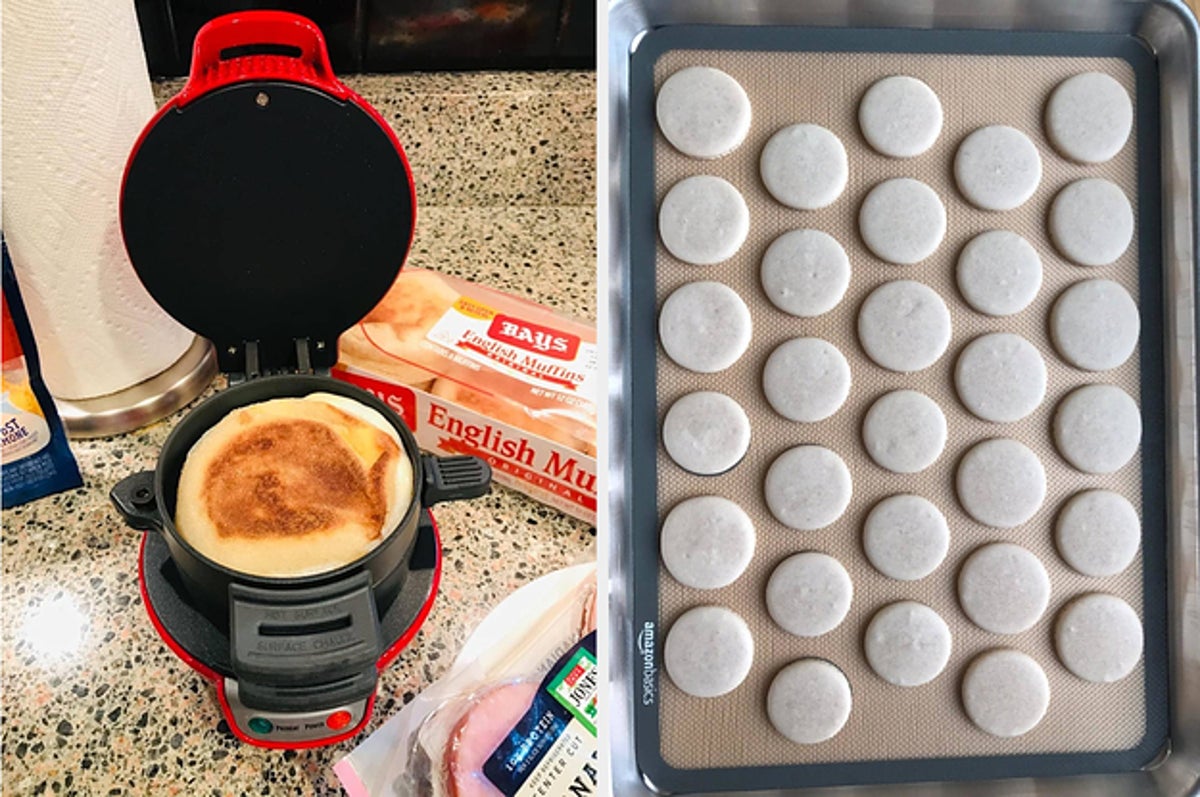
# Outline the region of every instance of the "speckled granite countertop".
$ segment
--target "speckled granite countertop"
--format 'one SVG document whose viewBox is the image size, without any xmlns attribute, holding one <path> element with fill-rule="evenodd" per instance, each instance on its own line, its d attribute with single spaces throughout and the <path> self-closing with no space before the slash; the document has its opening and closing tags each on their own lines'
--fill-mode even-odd
<svg viewBox="0 0 1200 797">
<path fill-rule="evenodd" d="M 72 443 L 87 486 L 3 512 L 3 793 L 15 795 L 321 795 L 342 793 L 330 767 L 357 742 L 301 752 L 263 750 L 240 743 L 229 734 L 210 685 L 167 649 L 144 614 L 136 577 L 140 533 L 125 527 L 107 501 L 107 492 L 122 476 L 152 467 L 177 415 L 137 432 L 105 440 Z M 408 152 L 417 185 L 418 225 L 409 265 L 454 273 L 538 300 L 575 316 L 595 319 L 595 94 L 593 73 L 504 74 L 369 76 L 346 80 L 391 122 Z M 543 573 L 595 557 L 594 529 L 516 493 L 497 486 L 489 497 L 437 508 L 444 547 L 443 582 L 432 613 L 414 642 L 382 676 L 375 713 L 366 731 L 373 730 L 446 669 L 469 632 L 502 597 Z M 171 94 L 179 84 L 158 86 L 160 98 Z"/>
</svg>

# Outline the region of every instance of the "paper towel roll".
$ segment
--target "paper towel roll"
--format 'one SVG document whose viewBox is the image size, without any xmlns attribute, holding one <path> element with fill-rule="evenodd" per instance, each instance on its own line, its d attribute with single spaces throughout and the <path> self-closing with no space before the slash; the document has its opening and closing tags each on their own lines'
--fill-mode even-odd
<svg viewBox="0 0 1200 797">
<path fill-rule="evenodd" d="M 140 283 L 125 254 L 118 221 L 119 192 L 124 165 L 133 143 L 155 110 L 133 0 L 3 0 L 3 192 L 2 225 L 41 356 L 45 381 L 55 397 L 81 399 L 114 393 L 162 372 L 181 356 L 195 337 L 160 309 Z"/>
</svg>

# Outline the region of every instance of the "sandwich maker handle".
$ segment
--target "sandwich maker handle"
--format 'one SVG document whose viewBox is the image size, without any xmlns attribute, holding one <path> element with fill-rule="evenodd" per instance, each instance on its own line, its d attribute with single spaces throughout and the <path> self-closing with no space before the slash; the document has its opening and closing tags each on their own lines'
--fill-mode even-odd
<svg viewBox="0 0 1200 797">
<path fill-rule="evenodd" d="M 492 473 L 490 465 L 477 456 L 452 456 L 442 457 L 422 454 L 422 468 L 424 479 L 421 494 L 421 505 L 428 507 L 438 503 L 479 497 L 489 493 Z"/>
<path fill-rule="evenodd" d="M 163 532 L 163 519 L 156 500 L 154 484 L 155 471 L 141 471 L 126 477 L 116 484 L 109 493 L 110 501 L 129 526 L 136 530 Z"/>
<path fill-rule="evenodd" d="M 305 17 L 287 12 L 261 10 L 234 13 L 215 18 L 200 29 L 194 41 L 192 62 L 188 82 L 178 96 L 177 106 L 183 106 L 200 95 L 225 85 L 250 80 L 284 80 L 306 83 L 342 99 L 350 95 L 349 89 L 337 80 L 332 69 L 323 35 L 317 25 Z M 295 49 L 299 54 L 281 54 L 279 49 Z M 255 54 L 253 48 L 258 48 L 268 54 Z M 229 51 L 248 50 L 241 53 Z"/>
</svg>

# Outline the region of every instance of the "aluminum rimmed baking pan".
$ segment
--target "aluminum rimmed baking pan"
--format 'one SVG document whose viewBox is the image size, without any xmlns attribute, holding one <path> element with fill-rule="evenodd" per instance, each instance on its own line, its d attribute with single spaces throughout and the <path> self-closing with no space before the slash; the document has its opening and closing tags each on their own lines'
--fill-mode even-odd
<svg viewBox="0 0 1200 797">
<path fill-rule="evenodd" d="M 608 132 L 611 154 L 609 319 L 614 383 L 621 386 L 610 417 L 614 764 L 616 793 L 686 793 L 848 785 L 866 791 L 929 793 L 934 786 L 881 785 L 944 781 L 937 793 L 1190 794 L 1200 781 L 1200 589 L 1198 590 L 1195 433 L 1197 23 L 1181 3 L 754 4 L 619 2 L 609 6 Z M 968 659 L 954 660 L 940 678 L 941 706 L 924 719 L 893 697 L 852 660 L 866 621 L 885 599 L 920 597 L 946 615 L 965 654 L 1009 645 L 1007 638 L 978 636 L 968 623 L 957 624 L 953 577 L 974 545 L 985 540 L 957 508 L 952 488 L 954 465 L 972 440 L 1009 434 L 962 421 L 971 431 L 929 482 L 900 482 L 871 476 L 868 462 L 844 453 L 863 501 L 842 526 L 814 533 L 774 529 L 752 506 L 761 502 L 761 472 L 786 443 L 825 443 L 853 448 L 872 389 L 919 387 L 955 410 L 949 369 L 975 333 L 1000 330 L 953 311 L 958 334 L 933 382 L 873 377 L 870 365 L 856 362 L 853 320 L 864 297 L 854 282 L 911 277 L 936 285 L 963 245 L 979 229 L 1012 226 L 1032 240 L 1046 263 L 1042 302 L 1022 332 L 1042 348 L 1052 373 L 1045 406 L 1025 430 L 1048 438 L 1053 408 L 1072 386 L 1105 378 L 1056 376 L 1043 318 L 1060 290 L 1081 276 L 1110 276 L 1125 268 L 1126 285 L 1142 306 L 1141 344 L 1126 387 L 1139 398 L 1144 432 L 1140 465 L 1124 489 L 1139 507 L 1144 533 L 1135 580 L 1120 584 L 1077 580 L 1055 560 L 1052 520 L 1071 491 L 1092 483 L 1055 475 L 1053 445 L 1043 450 L 1052 485 L 1046 508 L 1020 538 L 1048 563 L 1056 597 L 1041 623 L 1010 646 L 1039 650 L 1047 670 L 1054 670 L 1053 617 L 1066 599 L 1091 591 L 1124 592 L 1146 628 L 1144 662 L 1122 699 L 1050 673 L 1055 734 L 1022 745 L 971 742 L 973 730 L 954 699 Z M 788 426 L 759 407 L 757 380 L 767 349 L 752 346 L 725 382 L 690 381 L 649 340 L 664 297 L 685 281 L 707 278 L 731 283 L 751 307 L 756 338 L 783 328 L 763 314 L 756 267 L 766 243 L 783 228 L 828 227 L 850 252 L 854 276 L 845 306 L 827 325 L 792 324 L 786 335 L 815 334 L 847 351 L 862 401 L 841 410 L 845 423 L 829 431 Z M 1110 274 L 1082 275 L 1060 262 L 1045 233 L 1044 214 L 1058 188 L 1087 174 L 1044 155 L 1043 189 L 1019 219 L 978 216 L 956 196 L 949 170 L 954 149 L 971 128 L 985 123 L 1010 123 L 1043 140 L 1039 116 L 1048 91 L 1070 73 L 1108 70 L 1133 96 L 1139 117 L 1125 158 L 1105 172 L 1134 199 L 1139 232 L 1130 256 Z M 659 562 L 659 527 L 666 512 L 683 497 L 709 492 L 734 496 L 755 517 L 758 547 L 743 581 L 726 591 L 689 591 L 672 581 Z M 745 149 L 722 160 L 682 161 L 663 140 L 654 123 L 654 90 L 674 69 L 697 64 L 716 65 L 745 85 L 756 108 Z M 856 560 L 862 512 L 886 492 L 927 490 L 945 508 L 954 542 L 941 570 L 941 583 L 920 594 L 891 591 Z M 736 701 L 709 704 L 683 697 L 663 671 L 662 643 L 684 608 L 730 603 L 750 621 L 756 640 L 755 666 Z M 845 561 L 857 585 L 838 651 L 764 631 L 762 584 L 783 552 L 829 549 Z M 924 271 L 893 273 L 860 250 L 853 219 L 866 189 L 882 178 L 925 168 L 920 176 L 946 198 L 951 231 Z M 788 217 L 759 195 L 756 157 L 767 135 L 786 120 L 826 124 L 843 138 L 850 156 L 850 189 L 840 208 Z M 709 172 L 730 180 L 747 195 L 752 226 L 746 250 L 720 266 L 688 266 L 671 260 L 657 240 L 656 209 L 667 188 L 682 176 Z M 912 72 L 938 88 L 946 110 L 944 149 L 919 166 L 874 165 L 862 152 L 852 115 L 862 90 L 877 76 Z M 694 480 L 676 472 L 658 441 L 665 408 L 685 390 L 710 387 L 736 395 L 753 419 L 751 436 L 771 442 L 726 475 Z M 782 663 L 799 655 L 834 659 L 848 674 L 859 718 L 874 717 L 871 726 L 849 724 L 835 745 L 791 748 L 761 718 L 767 682 Z M 989 98 L 985 75 L 1003 75 L 1010 97 Z M 933 741 L 896 744 L 886 734 L 924 736 Z M 791 81 L 794 97 L 779 99 L 779 84 Z M 932 737 L 942 711 L 945 745 Z M 953 306 L 953 276 L 942 290 Z M 829 72 L 830 85 L 805 83 Z"/>
</svg>

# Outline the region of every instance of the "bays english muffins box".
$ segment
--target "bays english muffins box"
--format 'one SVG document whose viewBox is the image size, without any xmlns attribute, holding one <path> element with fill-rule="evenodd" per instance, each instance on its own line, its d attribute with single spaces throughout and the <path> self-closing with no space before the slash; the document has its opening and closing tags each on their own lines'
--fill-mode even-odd
<svg viewBox="0 0 1200 797">
<path fill-rule="evenodd" d="M 403 417 L 424 449 L 441 453 L 478 455 L 491 464 L 494 480 L 591 523 L 596 521 L 596 399 L 599 381 L 595 326 L 565 318 L 543 306 L 468 281 L 425 270 L 406 268 L 380 303 L 364 319 L 341 336 L 334 376 L 373 392 Z"/>
</svg>

